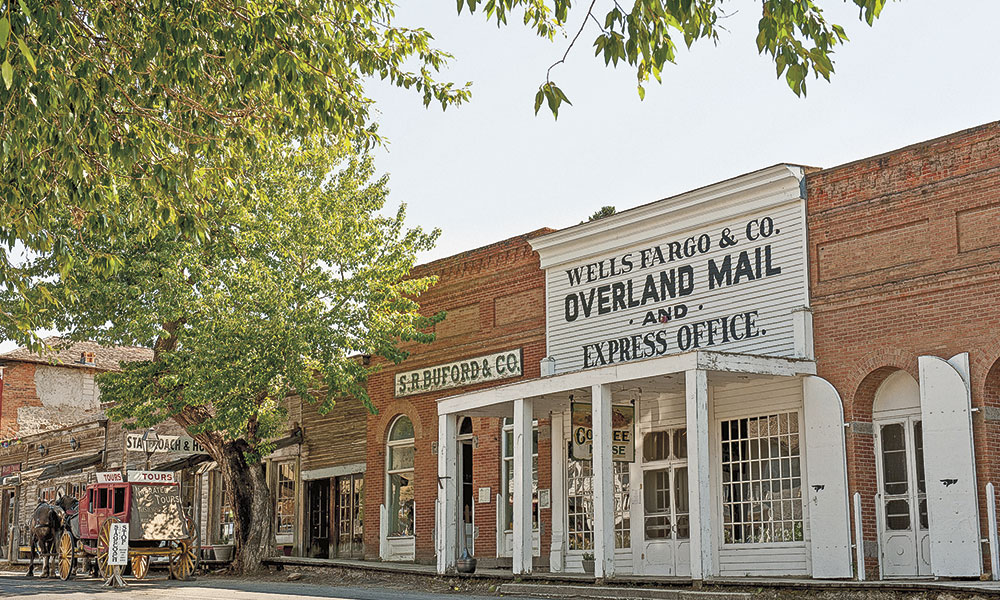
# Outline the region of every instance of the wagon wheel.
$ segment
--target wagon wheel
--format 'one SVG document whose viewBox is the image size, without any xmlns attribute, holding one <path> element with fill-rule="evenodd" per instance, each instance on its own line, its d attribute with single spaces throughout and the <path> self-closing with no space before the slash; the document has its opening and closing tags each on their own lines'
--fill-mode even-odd
<svg viewBox="0 0 1000 600">
<path fill-rule="evenodd" d="M 138 580 L 144 579 L 148 573 L 149 567 L 149 555 L 135 555 L 131 557 L 131 567 L 133 576 Z"/>
<path fill-rule="evenodd" d="M 69 580 L 74 576 L 77 564 L 75 549 L 76 543 L 71 532 L 68 529 L 63 531 L 57 541 L 57 568 L 60 579 L 64 580 Z"/>
<path fill-rule="evenodd" d="M 118 518 L 114 517 L 109 517 L 101 524 L 98 535 L 97 554 L 97 565 L 99 576 L 103 578 L 111 577 L 112 567 L 108 564 L 109 560 L 110 544 L 110 531 L 112 523 L 120 522 Z"/>
<path fill-rule="evenodd" d="M 197 557 L 193 546 L 188 539 L 177 542 L 175 558 L 171 558 L 170 567 L 171 577 L 180 580 L 186 580 L 190 577 L 194 570 Z"/>
</svg>

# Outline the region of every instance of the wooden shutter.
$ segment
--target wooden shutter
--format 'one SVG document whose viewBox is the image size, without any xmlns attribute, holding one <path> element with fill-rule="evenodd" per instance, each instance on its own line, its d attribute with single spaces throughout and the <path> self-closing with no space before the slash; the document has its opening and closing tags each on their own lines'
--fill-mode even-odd
<svg viewBox="0 0 1000 600">
<path fill-rule="evenodd" d="M 806 467 L 808 488 L 805 497 L 809 504 L 810 538 L 812 573 L 814 578 L 849 578 L 853 576 L 852 567 L 851 542 L 843 411 L 841 399 L 835 387 L 824 379 L 816 376 L 807 376 L 803 380 Z"/>
<path fill-rule="evenodd" d="M 968 353 L 946 360 L 931 356 L 919 356 L 919 365 L 924 463 L 930 532 L 932 574 L 941 577 L 978 577 L 982 570 L 975 461 L 971 416 L 971 397 L 968 376 Z"/>
</svg>

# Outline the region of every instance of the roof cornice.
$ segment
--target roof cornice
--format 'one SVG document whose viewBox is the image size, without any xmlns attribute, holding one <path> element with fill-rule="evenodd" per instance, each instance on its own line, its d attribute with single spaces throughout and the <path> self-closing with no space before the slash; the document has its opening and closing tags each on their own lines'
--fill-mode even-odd
<svg viewBox="0 0 1000 600">
<path fill-rule="evenodd" d="M 603 255 L 652 240 L 662 240 L 664 234 L 676 234 L 695 227 L 705 227 L 713 222 L 757 211 L 803 197 L 802 182 L 806 171 L 799 165 L 779 164 L 773 166 L 640 206 L 594 221 L 584 223 L 531 239 L 528 243 L 540 254 L 542 268 L 548 268 L 599 254 Z"/>
</svg>

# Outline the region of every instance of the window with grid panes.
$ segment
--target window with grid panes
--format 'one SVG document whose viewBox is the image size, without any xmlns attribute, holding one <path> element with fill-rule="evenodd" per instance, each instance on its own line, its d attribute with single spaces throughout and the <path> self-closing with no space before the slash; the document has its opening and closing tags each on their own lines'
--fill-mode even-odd
<svg viewBox="0 0 1000 600">
<path fill-rule="evenodd" d="M 276 501 L 276 535 L 292 535 L 294 530 L 295 496 L 295 462 L 289 461 L 276 464 L 276 482 L 277 486 Z"/>
<path fill-rule="evenodd" d="M 219 507 L 218 518 L 218 522 L 215 541 L 223 544 L 232 542 L 234 538 L 235 524 L 235 515 L 231 501 L 228 485 L 220 471 L 213 471 L 215 478 L 215 500 L 214 498 L 215 505 Z"/>
<path fill-rule="evenodd" d="M 741 418 L 721 422 L 722 502 L 724 542 L 730 544 L 768 543 L 803 541 L 799 431 L 798 412 L 787 412 L 779 414 L 748 418 Z"/>
<path fill-rule="evenodd" d="M 594 517 L 592 467 L 591 461 L 579 461 L 571 459 L 568 464 L 567 475 L 567 506 L 569 550 L 592 550 L 594 546 L 593 529 Z M 615 531 L 615 548 L 630 548 L 629 463 L 616 462 L 613 464 L 615 509 L 614 513 Z"/>
</svg>

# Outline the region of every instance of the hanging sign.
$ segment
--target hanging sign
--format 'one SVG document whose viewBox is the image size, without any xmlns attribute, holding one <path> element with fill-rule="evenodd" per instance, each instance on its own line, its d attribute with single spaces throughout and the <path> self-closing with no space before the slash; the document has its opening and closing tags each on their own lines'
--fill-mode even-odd
<svg viewBox="0 0 1000 600">
<path fill-rule="evenodd" d="M 126 438 L 126 451 L 161 453 L 170 452 L 180 454 L 206 454 L 207 450 L 191 437 L 186 435 L 175 436 L 167 435 L 160 435 L 156 441 L 151 443 L 148 450 L 142 438 L 143 434 L 139 433 L 127 433 Z"/>
<path fill-rule="evenodd" d="M 407 372 L 399 373 L 395 376 L 395 396 L 399 397 L 516 377 L 523 374 L 521 348 Z"/>
<path fill-rule="evenodd" d="M 611 410 L 612 432 L 612 460 L 619 462 L 634 462 L 635 454 L 635 436 L 634 431 L 635 417 L 635 406 L 622 406 L 612 405 Z M 593 433 L 592 426 L 592 404 L 586 403 L 572 402 L 571 407 L 572 440 L 571 455 L 576 460 L 592 460 Z"/>
<path fill-rule="evenodd" d="M 134 483 L 159 483 L 164 484 L 177 482 L 173 472 L 165 471 L 128 471 L 128 481 Z"/>
<path fill-rule="evenodd" d="M 119 472 L 97 472 L 96 477 L 97 483 L 121 483 L 125 481 L 123 473 Z"/>
<path fill-rule="evenodd" d="M 110 527 L 110 540 L 108 560 L 108 564 L 112 566 L 125 566 L 128 562 L 129 523 L 112 523 Z"/>
</svg>

